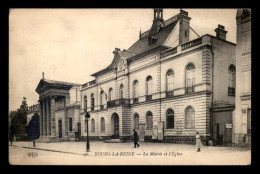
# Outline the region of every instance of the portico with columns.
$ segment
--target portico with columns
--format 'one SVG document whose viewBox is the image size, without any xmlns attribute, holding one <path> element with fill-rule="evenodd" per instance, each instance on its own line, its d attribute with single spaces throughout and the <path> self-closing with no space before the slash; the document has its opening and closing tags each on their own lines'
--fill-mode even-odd
<svg viewBox="0 0 260 174">
<path fill-rule="evenodd" d="M 70 132 L 74 134 L 77 130 L 77 126 L 79 118 L 75 118 L 79 114 L 73 114 L 68 117 L 69 110 L 74 110 L 69 113 L 75 113 L 79 112 L 80 100 L 80 85 L 78 84 L 63 82 L 44 79 L 44 76 L 40 81 L 35 91 L 39 94 L 40 112 L 40 117 L 39 121 L 40 129 L 40 138 L 52 139 L 59 138 L 67 138 Z M 68 121 L 71 119 L 71 123 Z M 74 119 L 74 124 L 72 121 Z"/>
</svg>

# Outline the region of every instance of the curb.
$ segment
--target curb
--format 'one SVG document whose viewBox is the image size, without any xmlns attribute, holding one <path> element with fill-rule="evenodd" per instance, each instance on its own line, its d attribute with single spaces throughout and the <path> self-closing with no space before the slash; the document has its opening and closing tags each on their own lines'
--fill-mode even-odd
<svg viewBox="0 0 260 174">
<path fill-rule="evenodd" d="M 23 148 L 31 149 L 40 150 L 54 152 L 64 153 L 77 155 L 81 155 L 86 156 L 86 154 L 76 153 L 72 152 L 68 152 L 56 150 L 46 149 L 31 147 L 20 146 L 12 145 L 8 145 L 11 146 Z"/>
</svg>

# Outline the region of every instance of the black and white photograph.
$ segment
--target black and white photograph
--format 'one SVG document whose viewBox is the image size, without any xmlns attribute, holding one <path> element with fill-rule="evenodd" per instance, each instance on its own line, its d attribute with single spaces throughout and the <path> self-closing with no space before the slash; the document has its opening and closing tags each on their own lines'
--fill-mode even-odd
<svg viewBox="0 0 260 174">
<path fill-rule="evenodd" d="M 140 165 L 251 165 L 251 22 L 251 8 L 200 8 L 82 8 L 78 9 L 68 8 L 9 8 L 9 51 L 8 156 L 10 165 Z"/>
</svg>

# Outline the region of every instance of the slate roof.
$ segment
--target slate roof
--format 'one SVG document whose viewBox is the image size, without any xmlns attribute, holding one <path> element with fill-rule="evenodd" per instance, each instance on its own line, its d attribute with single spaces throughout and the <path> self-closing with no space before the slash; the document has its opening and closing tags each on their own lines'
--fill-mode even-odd
<svg viewBox="0 0 260 174">
<path fill-rule="evenodd" d="M 79 85 L 81 84 L 67 82 L 59 81 L 54 80 L 42 79 L 44 81 L 51 84 L 60 85 Z"/>
<path fill-rule="evenodd" d="M 159 32 L 156 33 L 151 36 L 153 38 L 157 40 L 154 43 L 150 44 L 148 44 L 148 36 L 144 37 L 141 38 L 132 45 L 128 50 L 118 51 L 117 52 L 121 58 L 123 58 L 127 59 L 155 48 L 159 46 L 164 44 L 166 40 L 169 36 L 179 20 L 178 19 L 171 22 L 170 20 L 179 15 L 178 13 L 177 15 L 163 22 L 162 27 Z M 103 69 L 91 75 L 94 76 L 110 71 L 115 63 L 116 59 L 114 57 L 114 59 L 110 65 Z M 146 31 L 149 32 L 149 31 L 150 30 Z M 166 23 L 167 21 L 167 25 Z"/>
<path fill-rule="evenodd" d="M 127 50 L 136 55 L 137 55 L 144 52 L 154 48 L 158 46 L 163 44 L 166 40 L 176 25 L 178 21 L 178 20 L 174 22 L 165 27 L 164 27 L 157 33 L 153 35 L 152 36 L 152 37 L 157 39 L 154 43 L 149 45 L 147 40 L 148 38 L 148 36 L 140 39 Z"/>
</svg>

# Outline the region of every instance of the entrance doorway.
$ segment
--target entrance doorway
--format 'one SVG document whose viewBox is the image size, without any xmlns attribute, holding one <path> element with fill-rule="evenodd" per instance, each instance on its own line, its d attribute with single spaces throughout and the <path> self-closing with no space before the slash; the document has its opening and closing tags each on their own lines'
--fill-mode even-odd
<svg viewBox="0 0 260 174">
<path fill-rule="evenodd" d="M 62 138 L 62 120 L 58 120 L 58 126 L 59 134 L 59 138 Z"/>
<path fill-rule="evenodd" d="M 214 112 L 213 115 L 213 138 L 216 146 L 217 145 L 232 146 L 232 111 L 221 111 L 219 112 Z"/>
<path fill-rule="evenodd" d="M 119 117 L 117 113 L 114 113 L 111 118 L 111 122 L 112 136 L 111 138 L 118 139 L 119 139 Z"/>
</svg>

